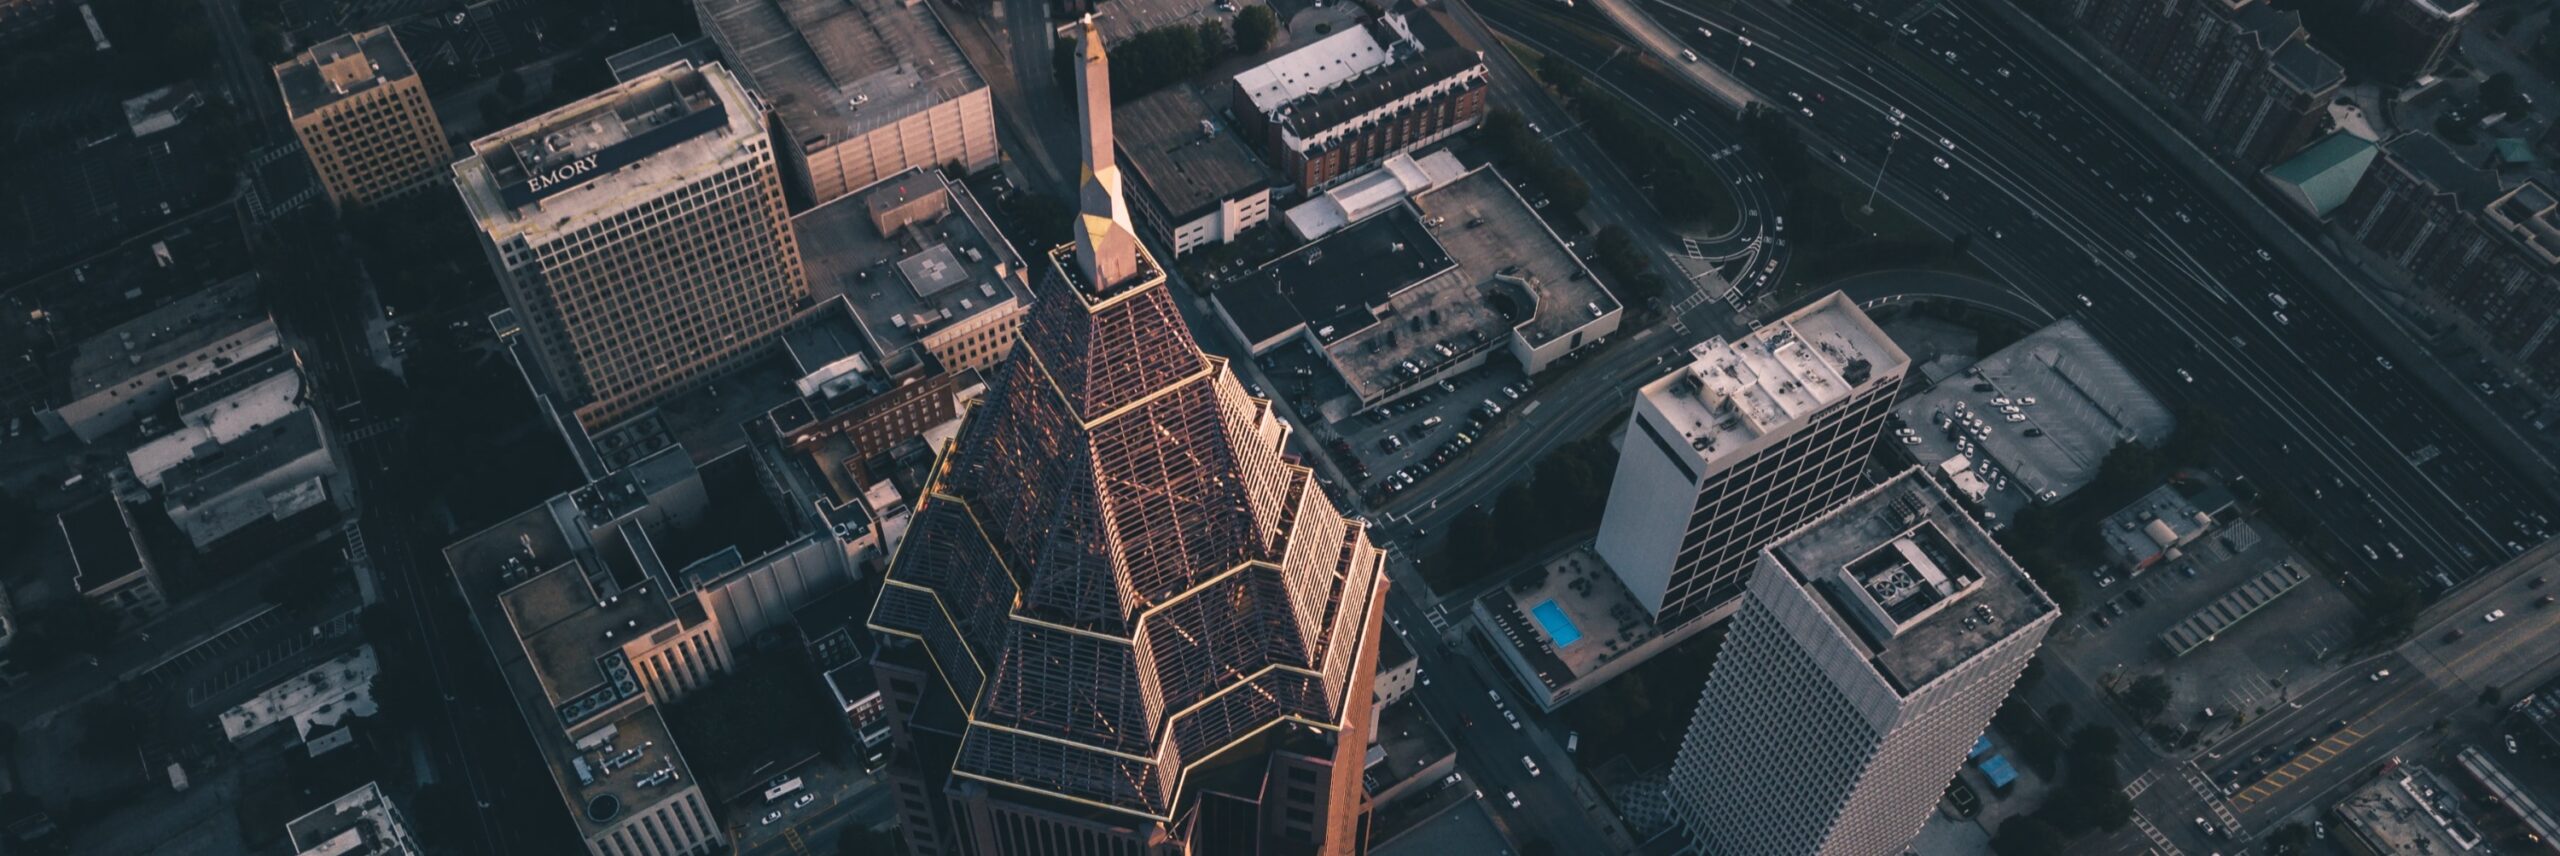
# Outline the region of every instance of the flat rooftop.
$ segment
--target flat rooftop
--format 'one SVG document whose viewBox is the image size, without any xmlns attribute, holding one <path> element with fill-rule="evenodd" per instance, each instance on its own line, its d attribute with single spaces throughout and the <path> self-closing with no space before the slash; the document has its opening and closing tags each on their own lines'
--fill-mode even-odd
<svg viewBox="0 0 2560 856">
<path fill-rule="evenodd" d="M 1458 274 L 1491 291 L 1494 282 L 1513 285 L 1504 291 L 1531 304 L 1526 317 L 1513 319 L 1514 330 L 1533 347 L 1539 347 L 1620 308 L 1619 302 L 1510 183 L 1488 166 L 1416 195 L 1413 204 L 1458 267 Z"/>
<path fill-rule="evenodd" d="M 143 561 L 132 533 L 115 499 L 108 497 L 95 499 L 59 514 L 57 520 L 75 564 L 75 585 L 85 592 L 143 570 Z"/>
<path fill-rule="evenodd" d="M 2212 523 L 2211 516 L 2171 485 L 2161 485 L 2100 521 L 2100 534 L 2113 558 L 2129 562 L 2147 559 L 2189 538 Z"/>
<path fill-rule="evenodd" d="M 1265 264 L 1254 273 L 1219 290 L 1217 298 L 1249 344 L 1260 344 L 1303 327 L 1327 347 L 1375 324 L 1382 314 L 1373 307 L 1390 302 L 1394 294 L 1448 270 L 1455 262 L 1410 208 L 1398 208 L 1362 221 Z M 1482 317 L 1494 318 L 1488 309 Z"/>
<path fill-rule="evenodd" d="M 1715 337 L 1690 347 L 1691 363 L 1644 386 L 1638 394 L 1679 431 L 1709 472 L 1750 448 L 1758 439 L 1850 396 L 1876 378 L 1902 374 L 1910 360 L 1845 294 L 1835 292 L 1734 341 Z"/>
<path fill-rule="evenodd" d="M 378 856 L 385 853 L 406 852 L 393 849 L 414 844 L 399 817 L 396 809 L 374 781 L 368 783 L 287 823 L 288 838 L 297 856 Z"/>
<path fill-rule="evenodd" d="M 67 374 L 70 395 L 77 399 L 122 383 L 139 372 L 156 371 L 170 361 L 246 329 L 271 322 L 260 301 L 258 279 L 254 274 L 243 274 L 184 297 L 98 333 L 77 345 Z M 244 359 L 255 354 L 245 352 L 226 356 L 231 360 Z"/>
<path fill-rule="evenodd" d="M 2471 824 L 2469 807 L 2458 791 L 2427 767 L 2409 764 L 2391 774 L 2375 778 L 2348 794 L 2333 807 L 2346 833 L 2360 839 L 2373 853 L 2450 854 L 2468 852 L 2482 843 L 2483 835 Z"/>
<path fill-rule="evenodd" d="M 309 721 L 322 726 L 331 725 L 349 715 L 372 716 L 376 711 L 372 685 L 379 671 L 374 650 L 367 643 L 266 688 L 257 695 L 223 712 L 218 718 L 227 739 L 237 741 L 278 723 Z"/>
<path fill-rule="evenodd" d="M 349 34 L 319 42 L 290 61 L 273 67 L 289 114 L 298 118 L 389 81 L 413 77 L 417 73 L 388 27 Z"/>
<path fill-rule="evenodd" d="M 820 303 L 841 295 L 850 301 L 865 328 L 883 352 L 894 352 L 916 344 L 932 331 L 960 324 L 1010 301 L 1027 306 L 1030 300 L 1022 259 L 964 187 L 951 185 L 932 172 L 912 172 L 889 178 L 793 217 L 802 260 L 813 298 Z M 896 193 L 914 175 L 930 176 L 949 206 L 937 219 L 909 224 L 885 236 L 875 227 L 869 202 L 875 193 Z"/>
<path fill-rule="evenodd" d="M 1221 202 L 1272 186 L 1271 174 L 1252 148 L 1192 86 L 1179 83 L 1113 109 L 1115 143 L 1146 187 L 1155 195 L 1177 226 L 1215 209 Z"/>
<path fill-rule="evenodd" d="M 2043 502 L 2047 491 L 2059 500 L 2093 481 L 2105 456 L 2120 442 L 2137 441 L 2156 445 L 2172 435 L 2176 422 L 2171 412 L 2077 321 L 2066 319 L 2045 327 L 1976 362 L 1973 367 L 1899 403 L 1894 412 L 1923 442 L 1907 447 L 1918 461 L 1933 466 L 1959 454 L 1958 437 L 1966 438 L 1977 456 L 1987 456 L 2030 501 Z M 2019 408 L 2024 421 L 2008 422 L 2001 414 L 2001 399 Z M 1957 425 L 1962 414 L 1973 414 L 1983 427 L 1979 432 Z M 2025 436 L 2031 427 L 2042 436 Z"/>
<path fill-rule="evenodd" d="M 636 679 L 624 690 L 603 686 L 602 672 L 594 658 L 578 664 L 577 655 L 595 653 L 602 643 L 600 616 L 639 618 L 651 602 L 664 609 L 663 598 L 635 593 L 599 609 L 593 600 L 570 601 L 594 595 L 562 527 L 576 518 L 565 496 L 523 512 L 447 547 L 445 555 L 538 747 L 583 836 L 595 834 L 629 812 L 644 811 L 693 780 L 655 706 L 637 705 L 610 721 L 585 722 L 573 738 L 562 721 L 554 687 L 539 670 L 546 667 L 559 674 L 561 689 L 588 684 L 607 693 L 588 709 L 607 709 L 639 694 Z M 526 643 L 524 630 L 545 641 L 561 642 L 556 648 Z M 582 748 L 576 741 L 608 733 L 612 736 Z M 576 674 L 580 665 L 596 678 L 588 681 Z"/>
<path fill-rule="evenodd" d="M 762 114 L 733 76 L 719 64 L 698 67 L 676 62 L 472 142 L 470 155 L 454 165 L 456 184 L 483 231 L 500 240 L 521 232 L 548 232 L 592 212 L 625 208 L 636 198 L 654 197 L 670 184 L 692 180 L 709 169 L 744 155 L 747 148 L 766 139 Z"/>
<path fill-rule="evenodd" d="M 1922 470 L 1913 467 L 1773 544 L 1765 554 L 1800 584 L 1846 637 L 1862 643 L 1868 664 L 1897 692 L 1906 696 L 2054 611 L 2054 606 L 1954 499 Z"/>
<path fill-rule="evenodd" d="M 1586 547 L 1560 556 L 1515 575 L 1502 586 L 1479 597 L 1482 608 L 1552 696 L 1601 667 L 1631 653 L 1658 634 L 1650 614 L 1596 553 Z M 1569 639 L 1560 644 L 1556 634 L 1567 628 Z"/>
<path fill-rule="evenodd" d="M 734 48 L 729 60 L 773 109 L 788 132 L 802 141 L 843 142 L 984 87 L 928 4 L 877 0 L 701 0 L 696 7 L 723 44 Z"/>
<path fill-rule="evenodd" d="M 1366 26 L 1354 26 L 1288 52 L 1261 65 L 1243 71 L 1232 78 L 1256 109 L 1269 114 L 1300 98 L 1323 92 L 1390 63 L 1392 56 Z"/>
</svg>

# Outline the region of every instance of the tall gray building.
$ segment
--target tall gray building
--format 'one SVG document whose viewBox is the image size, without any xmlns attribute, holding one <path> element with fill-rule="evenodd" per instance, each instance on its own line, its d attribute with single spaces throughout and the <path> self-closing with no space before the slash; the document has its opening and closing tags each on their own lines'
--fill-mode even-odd
<svg viewBox="0 0 2560 856">
<path fill-rule="evenodd" d="M 1702 853 L 1725 856 L 1883 856 L 1903 852 L 2028 662 L 2056 615 L 2055 606 L 1925 470 L 1914 468 L 1832 510 L 1762 550 L 1670 776 L 1674 810 Z"/>
<path fill-rule="evenodd" d="M 1595 549 L 1668 636 L 1729 612 L 1761 547 L 1859 491 L 1861 472 L 1909 364 L 1909 358 L 1846 296 L 1836 292 L 1736 340 L 1711 339 L 1690 349 L 1691 363 L 1640 388 L 1621 447 L 1622 451 Z"/>
</svg>

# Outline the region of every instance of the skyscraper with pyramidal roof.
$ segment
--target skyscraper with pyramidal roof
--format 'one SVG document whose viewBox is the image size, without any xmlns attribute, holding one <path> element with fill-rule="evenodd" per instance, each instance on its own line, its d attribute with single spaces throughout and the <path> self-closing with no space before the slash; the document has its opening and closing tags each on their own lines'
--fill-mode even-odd
<svg viewBox="0 0 2560 856">
<path fill-rule="evenodd" d="M 1112 148 L 1107 59 L 1089 19 L 1077 65 L 1082 165 L 1075 239 L 1051 253 L 1019 342 L 942 461 L 891 568 L 870 625 L 889 638 L 874 665 L 891 705 L 896 751 L 891 765 L 906 841 L 916 856 L 1170 856 L 1174 854 L 1353 854 L 1364 850 L 1365 816 L 1361 772 L 1384 590 L 1383 553 L 1318 488 L 1309 470 L 1283 457 L 1288 430 L 1267 401 L 1249 396 L 1225 364 L 1196 347 L 1159 269 L 1132 229 Z"/>
</svg>

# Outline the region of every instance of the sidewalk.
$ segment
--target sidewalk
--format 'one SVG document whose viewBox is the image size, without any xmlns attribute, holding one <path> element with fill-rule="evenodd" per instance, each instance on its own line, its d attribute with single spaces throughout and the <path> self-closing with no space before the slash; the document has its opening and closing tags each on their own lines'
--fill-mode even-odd
<svg viewBox="0 0 2560 856">
<path fill-rule="evenodd" d="M 2048 60 L 2156 146 L 2156 151 L 2193 176 L 2227 209 L 2236 213 L 2262 241 L 2332 300 L 2412 377 L 2428 388 L 2461 420 L 2484 428 L 2476 436 L 2549 494 L 2560 495 L 2560 466 L 2521 435 L 2509 421 L 2480 401 L 2440 359 L 2404 331 L 2384 299 L 2390 296 L 2378 277 L 2349 275 L 2319 244 L 2324 236 L 2308 235 L 2272 210 L 2251 185 L 2183 135 L 2139 97 L 2101 69 L 2101 63 L 2014 6 L 2003 2 L 1964 2 L 1957 5 L 1982 20 L 1995 22 Z M 1596 0 L 1606 5 L 1627 0 Z"/>
</svg>

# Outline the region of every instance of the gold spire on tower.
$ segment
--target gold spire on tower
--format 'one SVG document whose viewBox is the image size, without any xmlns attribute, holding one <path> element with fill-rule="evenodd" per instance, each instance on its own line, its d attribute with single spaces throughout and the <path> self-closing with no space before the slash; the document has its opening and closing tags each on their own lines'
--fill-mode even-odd
<svg viewBox="0 0 2560 856">
<path fill-rule="evenodd" d="M 1114 157 L 1108 57 L 1091 14 L 1080 21 L 1081 54 L 1075 68 L 1079 115 L 1080 174 L 1079 211 L 1075 228 L 1075 257 L 1088 289 L 1098 292 L 1105 291 L 1139 272 L 1139 247 L 1122 192 L 1122 180 Z"/>
</svg>

